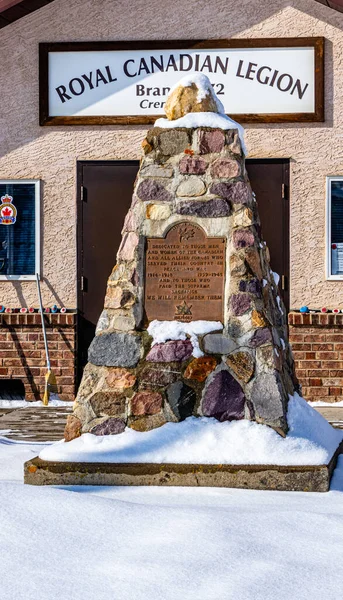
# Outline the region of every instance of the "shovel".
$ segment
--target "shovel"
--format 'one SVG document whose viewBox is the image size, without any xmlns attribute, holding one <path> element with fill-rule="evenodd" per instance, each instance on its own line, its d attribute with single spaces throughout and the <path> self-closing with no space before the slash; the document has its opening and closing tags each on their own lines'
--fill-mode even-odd
<svg viewBox="0 0 343 600">
<path fill-rule="evenodd" d="M 57 393 L 57 387 L 56 378 L 54 374 L 51 369 L 48 347 L 47 340 L 44 318 L 40 286 L 39 275 L 40 274 L 36 273 L 37 288 L 38 292 L 40 312 L 44 342 L 46 357 L 46 362 L 47 372 L 45 376 L 45 387 L 43 399 L 43 405 L 47 406 L 49 401 L 50 393 Z"/>
</svg>

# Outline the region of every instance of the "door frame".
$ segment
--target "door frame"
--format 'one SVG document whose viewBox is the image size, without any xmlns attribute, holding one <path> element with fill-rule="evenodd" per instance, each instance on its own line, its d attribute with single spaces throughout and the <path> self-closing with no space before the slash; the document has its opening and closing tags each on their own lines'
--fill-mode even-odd
<svg viewBox="0 0 343 600">
<path fill-rule="evenodd" d="M 283 207 L 282 214 L 283 222 L 285 223 L 284 238 L 282 241 L 285 250 L 284 255 L 284 271 L 287 275 L 284 291 L 285 291 L 287 300 L 286 305 L 286 312 L 290 312 L 290 162 L 291 158 L 265 158 L 262 157 L 258 158 L 246 159 L 247 165 L 252 164 L 257 164 L 262 162 L 265 164 L 278 164 L 282 165 L 282 184 L 281 197 L 283 201 L 282 205 Z M 282 289 L 282 279 L 281 281 L 282 274 L 280 274 L 279 288 Z M 262 225 L 262 235 L 263 233 L 263 223 Z"/>
</svg>

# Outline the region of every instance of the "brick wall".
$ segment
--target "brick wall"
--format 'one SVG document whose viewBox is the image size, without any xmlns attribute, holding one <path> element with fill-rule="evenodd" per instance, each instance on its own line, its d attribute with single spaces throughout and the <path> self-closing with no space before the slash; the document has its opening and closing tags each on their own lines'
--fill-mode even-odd
<svg viewBox="0 0 343 600">
<path fill-rule="evenodd" d="M 343 400 L 343 314 L 325 314 L 317 313 L 311 314 L 289 313 L 289 333 L 295 361 L 296 373 L 301 384 L 304 397 L 308 400 L 314 401 L 335 402 Z"/>
<path fill-rule="evenodd" d="M 25 396 L 27 400 L 38 400 L 42 399 L 45 384 L 46 362 L 43 335 L 41 325 L 41 314 L 12 314 L 0 314 L 0 379 L 21 379 L 25 388 Z M 57 314 L 44 315 L 46 326 L 51 367 L 57 378 L 59 396 L 61 400 L 74 400 L 75 394 L 75 365 L 76 343 L 76 314 Z"/>
</svg>

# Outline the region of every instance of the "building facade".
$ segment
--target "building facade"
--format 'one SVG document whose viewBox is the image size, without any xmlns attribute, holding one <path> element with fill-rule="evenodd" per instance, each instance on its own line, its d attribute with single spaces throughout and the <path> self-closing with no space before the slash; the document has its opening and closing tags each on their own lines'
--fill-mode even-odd
<svg viewBox="0 0 343 600">
<path fill-rule="evenodd" d="M 306 304 L 310 309 L 343 309 L 343 276 L 340 272 L 340 245 L 343 241 L 343 222 L 340 230 L 340 179 L 343 175 L 343 78 L 341 66 L 343 57 L 343 14 L 321 2 L 310 0 L 261 2 L 248 0 L 238 3 L 231 0 L 161 2 L 136 0 L 132 11 L 124 1 L 55 0 L 13 22 L 1 21 L 0 196 L 11 196 L 19 214 L 28 211 L 19 236 L 13 242 L 6 226 L 0 240 L 0 305 L 14 312 L 0 313 L 0 391 L 10 389 L 14 380 L 24 386 L 27 400 L 39 399 L 44 384 L 45 358 L 39 315 L 14 311 L 38 305 L 35 272 L 40 274 L 44 306 L 67 307 L 67 312 L 46 315 L 52 366 L 57 374 L 60 398 L 73 400 L 86 352 L 104 298 L 106 281 L 120 241 L 120 230 L 131 199 L 132 188 L 141 154 L 141 141 L 149 125 L 128 120 L 115 124 L 102 123 L 43 125 L 39 115 L 42 93 L 39 83 L 39 44 L 61 42 L 123 42 L 156 41 L 156 48 L 171 40 L 224 40 L 246 40 L 292 38 L 324 38 L 324 121 L 252 122 L 244 124 L 249 163 L 249 175 L 259 201 L 263 231 L 271 252 L 271 262 L 281 277 L 280 284 L 289 312 L 290 336 L 295 356 L 297 372 L 305 398 L 313 400 L 336 401 L 343 399 L 343 314 L 301 314 L 293 311 Z M 26 184 L 26 200 L 19 199 Z M 11 256 L 8 249 L 17 248 Z"/>
</svg>

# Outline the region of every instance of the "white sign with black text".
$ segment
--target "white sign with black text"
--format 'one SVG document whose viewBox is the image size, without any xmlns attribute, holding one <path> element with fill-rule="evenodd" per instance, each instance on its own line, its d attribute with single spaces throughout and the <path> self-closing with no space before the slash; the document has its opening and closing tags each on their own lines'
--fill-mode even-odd
<svg viewBox="0 0 343 600">
<path fill-rule="evenodd" d="M 249 48 L 132 50 L 78 51 L 48 52 L 49 116 L 74 116 L 78 117 L 95 116 L 110 116 L 161 115 L 170 88 L 186 75 L 193 72 L 203 73 L 209 77 L 219 98 L 223 104 L 227 114 L 258 114 L 313 113 L 315 109 L 315 47 L 265 47 Z"/>
</svg>

